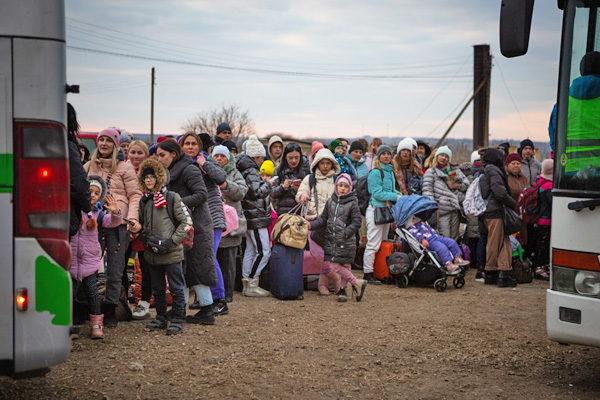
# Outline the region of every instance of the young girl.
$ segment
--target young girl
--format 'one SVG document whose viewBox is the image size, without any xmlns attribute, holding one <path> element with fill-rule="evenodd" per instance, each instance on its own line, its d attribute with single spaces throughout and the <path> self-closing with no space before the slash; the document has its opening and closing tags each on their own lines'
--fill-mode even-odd
<svg viewBox="0 0 600 400">
<path fill-rule="evenodd" d="M 356 242 L 355 235 L 362 223 L 362 219 L 356 195 L 352 190 L 352 180 L 348 174 L 342 174 L 337 178 L 334 194 L 326 203 L 322 213 L 317 219 L 309 223 L 309 229 L 318 229 L 326 226 L 324 253 L 325 265 L 321 273 L 334 280 L 334 286 L 339 288 L 337 292 L 339 302 L 347 301 L 345 287 L 340 287 L 341 279 L 350 283 L 353 291 L 357 294 L 356 301 L 361 301 L 368 281 L 354 277 L 350 270 L 350 265 L 354 260 L 356 253 Z"/>
<path fill-rule="evenodd" d="M 98 222 L 100 218 L 102 228 L 113 228 L 122 224 L 122 216 L 116 200 L 112 195 L 107 195 L 107 189 L 104 179 L 97 175 L 89 175 L 92 209 L 89 213 L 82 213 L 82 220 L 78 232 L 71 238 L 72 262 L 70 272 L 73 283 L 73 295 L 75 296 L 81 283 L 86 296 L 89 309 L 92 329 L 91 334 L 92 339 L 103 339 L 103 316 L 101 312 L 96 277 L 96 272 L 102 267 L 102 252 L 98 229 Z M 102 203 L 106 200 L 104 207 L 107 212 L 102 211 Z"/>
</svg>

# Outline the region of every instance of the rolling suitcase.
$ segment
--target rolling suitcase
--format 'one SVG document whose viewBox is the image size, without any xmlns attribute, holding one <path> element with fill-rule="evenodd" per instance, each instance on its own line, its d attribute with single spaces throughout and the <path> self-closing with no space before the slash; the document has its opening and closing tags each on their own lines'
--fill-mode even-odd
<svg viewBox="0 0 600 400">
<path fill-rule="evenodd" d="M 382 281 L 387 284 L 393 284 L 393 279 L 391 274 L 390 274 L 387 262 L 387 257 L 394 252 L 403 250 L 402 249 L 401 243 L 394 242 L 385 240 L 381 243 L 379 251 L 377 252 L 374 264 L 374 277 L 377 279 Z"/>
<path fill-rule="evenodd" d="M 303 300 L 303 267 L 304 249 L 298 249 L 289 247 L 276 243 L 272 249 L 270 261 L 270 292 L 277 298 L 283 300 Z"/>
</svg>

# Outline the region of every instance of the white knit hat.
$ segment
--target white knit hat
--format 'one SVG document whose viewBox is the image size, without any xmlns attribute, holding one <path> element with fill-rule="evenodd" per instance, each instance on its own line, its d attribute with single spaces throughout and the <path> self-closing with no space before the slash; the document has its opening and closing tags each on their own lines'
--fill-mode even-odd
<svg viewBox="0 0 600 400">
<path fill-rule="evenodd" d="M 446 154 L 451 161 L 452 157 L 452 152 L 448 146 L 442 146 L 440 147 L 439 147 L 435 154 L 435 158 L 436 157 L 440 154 Z"/>
<path fill-rule="evenodd" d="M 266 153 L 265 149 L 262 143 L 258 139 L 256 135 L 251 135 L 248 140 L 246 144 L 246 149 L 245 153 L 251 157 L 265 157 Z"/>
<path fill-rule="evenodd" d="M 401 140 L 397 148 L 397 153 L 400 153 L 402 149 L 403 150 L 408 150 L 412 152 L 413 150 L 413 144 L 409 141 L 413 139 L 408 138 L 404 138 L 406 139 Z"/>
<path fill-rule="evenodd" d="M 476 150 L 474 151 L 473 151 L 470 158 L 471 162 L 472 163 L 476 163 L 474 162 L 480 160 L 481 157 L 478 151 Z"/>
<path fill-rule="evenodd" d="M 408 137 L 404 139 L 402 139 L 407 141 L 413 146 L 413 150 L 416 150 L 418 148 L 418 144 L 417 143 L 413 138 Z"/>
<path fill-rule="evenodd" d="M 229 161 L 230 157 L 230 153 L 227 147 L 223 145 L 218 145 L 214 147 L 212 153 L 213 159 L 214 157 L 214 155 L 220 154 L 225 156 Z"/>
</svg>

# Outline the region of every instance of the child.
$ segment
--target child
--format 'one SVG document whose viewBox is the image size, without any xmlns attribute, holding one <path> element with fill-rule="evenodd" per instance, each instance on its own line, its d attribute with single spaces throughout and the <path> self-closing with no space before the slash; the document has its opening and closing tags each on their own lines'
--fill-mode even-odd
<svg viewBox="0 0 600 400">
<path fill-rule="evenodd" d="M 344 159 L 344 155 L 345 151 L 344 144 L 341 139 L 336 139 L 330 143 L 329 148 L 339 165 L 341 172 L 351 176 L 356 174 L 352 167 L 348 165 L 348 162 Z"/>
<path fill-rule="evenodd" d="M 537 182 L 539 186 L 539 195 L 540 217 L 537 223 L 537 236 L 534 262 L 535 274 L 535 278 L 548 281 L 550 272 L 549 268 L 551 220 L 552 200 L 553 178 L 553 169 L 554 159 L 545 159 L 542 164 L 540 177 Z"/>
<path fill-rule="evenodd" d="M 81 283 L 87 299 L 87 304 L 91 313 L 90 317 L 92 329 L 91 334 L 91 339 L 103 339 L 103 316 L 101 311 L 96 278 L 96 272 L 102 267 L 102 250 L 99 236 L 98 225 L 99 220 L 103 229 L 118 227 L 122 222 L 122 216 L 116 200 L 112 195 L 107 195 L 107 187 L 104 179 L 97 175 L 89 175 L 92 209 L 89 213 L 82 213 L 82 220 L 78 231 L 71 239 L 72 263 L 70 271 L 73 283 L 73 295 L 75 296 Z M 106 203 L 104 207 L 109 213 L 102 212 L 102 204 L 106 198 Z"/>
<path fill-rule="evenodd" d="M 469 262 L 464 260 L 461 256 L 462 253 L 455 240 L 438 235 L 433 228 L 430 227 L 428 223 L 413 215 L 412 220 L 412 224 L 409 228 L 409 232 L 425 247 L 436 252 L 448 272 L 453 272 L 458 270 L 460 266 L 464 266 L 469 264 Z"/>
<path fill-rule="evenodd" d="M 354 261 L 356 253 L 356 243 L 355 234 L 360 228 L 362 219 L 356 195 L 352 190 L 352 180 L 348 174 L 341 174 L 336 181 L 334 194 L 326 203 L 322 213 L 316 220 L 308 223 L 311 230 L 317 230 L 326 226 L 324 253 L 324 260 L 326 261 L 321 273 L 334 280 L 334 287 L 336 288 L 339 302 L 347 302 L 345 287 L 340 287 L 340 281 L 344 280 L 350 283 L 353 291 L 357 294 L 356 301 L 361 301 L 368 281 L 354 277 L 350 270 L 350 264 Z"/>
<path fill-rule="evenodd" d="M 187 210 L 183 205 L 180 195 L 174 192 L 168 192 L 166 188 L 167 176 L 165 169 L 159 161 L 149 158 L 141 163 L 138 174 L 138 184 L 144 194 L 140 200 L 139 215 L 139 221 L 142 226 L 142 231 L 133 234 L 141 233 L 141 239 L 145 246 L 144 257 L 149 266 L 152 287 L 157 315 L 155 319 L 146 326 L 148 330 L 153 331 L 167 328 L 167 310 L 165 272 L 169 283 L 169 287 L 173 300 L 173 314 L 171 323 L 166 332 L 168 336 L 182 333 L 185 313 L 184 286 L 185 286 L 182 265 L 184 251 L 182 243 L 192 224 L 192 220 Z M 174 220 L 169 216 L 167 199 L 170 195 L 173 199 L 172 211 Z"/>
</svg>

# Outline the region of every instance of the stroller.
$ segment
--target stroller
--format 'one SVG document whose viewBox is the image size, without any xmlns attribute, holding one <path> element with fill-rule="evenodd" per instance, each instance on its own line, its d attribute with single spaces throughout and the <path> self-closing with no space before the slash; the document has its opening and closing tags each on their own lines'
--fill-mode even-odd
<svg viewBox="0 0 600 400">
<path fill-rule="evenodd" d="M 455 288 L 462 288 L 465 283 L 465 269 L 462 267 L 450 273 L 442 265 L 436 253 L 431 251 L 425 247 L 409 232 L 408 228 L 412 223 L 413 215 L 424 221 L 428 220 L 432 214 L 436 212 L 438 207 L 436 203 L 427 197 L 418 195 L 401 196 L 391 210 L 397 226 L 396 230 L 397 234 L 407 242 L 414 259 L 413 265 L 403 269 L 401 273 L 396 277 L 396 282 L 399 287 L 406 287 L 410 279 L 422 284 L 433 284 L 434 288 L 439 292 L 445 291 L 447 287 L 447 277 L 453 277 L 453 284 Z"/>
</svg>

